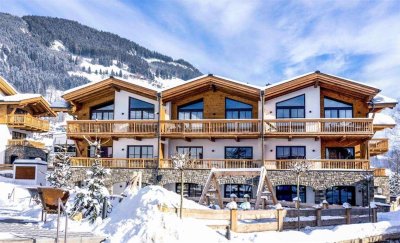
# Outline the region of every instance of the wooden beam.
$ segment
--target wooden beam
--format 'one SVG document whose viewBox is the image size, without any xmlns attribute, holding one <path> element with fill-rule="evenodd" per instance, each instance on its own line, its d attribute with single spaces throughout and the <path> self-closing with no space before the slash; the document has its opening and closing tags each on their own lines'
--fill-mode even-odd
<svg viewBox="0 0 400 243">
<path fill-rule="evenodd" d="M 235 140 L 236 142 L 240 142 L 240 138 L 237 136 L 236 135 Z"/>
<path fill-rule="evenodd" d="M 188 142 L 191 142 L 191 138 L 187 137 L 184 137 L 184 140 Z"/>
<path fill-rule="evenodd" d="M 210 141 L 213 142 L 215 142 L 215 137 L 210 137 Z"/>
</svg>

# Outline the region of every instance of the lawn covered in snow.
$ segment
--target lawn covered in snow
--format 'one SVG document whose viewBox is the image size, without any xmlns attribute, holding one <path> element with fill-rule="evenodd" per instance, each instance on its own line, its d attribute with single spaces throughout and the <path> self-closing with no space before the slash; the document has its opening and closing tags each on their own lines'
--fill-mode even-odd
<svg viewBox="0 0 400 243">
<path fill-rule="evenodd" d="M 99 221 L 92 225 L 85 221 L 80 222 L 69 220 L 69 231 L 90 231 L 106 237 L 108 242 L 138 242 L 142 243 L 153 242 L 167 243 L 180 242 L 228 242 L 224 236 L 225 232 L 217 232 L 205 226 L 205 221 L 186 218 L 182 220 L 174 214 L 159 212 L 159 204 L 170 208 L 179 207 L 180 195 L 158 186 L 148 186 L 135 193 L 130 193 L 123 199 L 121 203 L 115 202 L 112 211 L 107 219 Z M 378 214 L 379 222 L 331 227 L 307 228 L 300 231 L 269 232 L 242 234 L 232 233 L 232 242 L 306 242 L 331 242 L 359 238 L 393 232 L 400 232 L 400 211 Z M 48 228 L 56 228 L 55 215 L 49 215 L 47 223 L 40 222 L 40 206 L 29 202 L 29 193 L 22 186 L 18 186 L 5 182 L 0 182 L 0 220 L 10 218 L 22 220 L 26 222 L 38 222 L 39 227 Z M 200 209 L 204 207 L 192 201 L 184 199 L 184 207 Z M 15 188 L 14 200 L 8 199 L 8 195 L 11 191 Z M 0 232 L 0 239 L 10 238 L 9 234 Z"/>
</svg>

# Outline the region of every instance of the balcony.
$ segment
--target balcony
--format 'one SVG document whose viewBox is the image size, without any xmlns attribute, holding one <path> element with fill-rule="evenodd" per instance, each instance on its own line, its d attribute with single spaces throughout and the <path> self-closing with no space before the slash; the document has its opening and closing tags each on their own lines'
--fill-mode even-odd
<svg viewBox="0 0 400 243">
<path fill-rule="evenodd" d="M 268 120 L 264 121 L 265 132 L 265 136 L 270 137 L 280 137 L 284 136 L 295 137 L 308 137 L 312 136 L 319 137 L 339 137 L 343 136 L 352 137 L 370 137 L 374 134 L 373 129 L 372 119 L 361 118 L 349 119 L 338 119 L 322 118 L 320 119 L 282 119 Z"/>
<path fill-rule="evenodd" d="M 239 119 L 235 120 L 221 119 L 210 119 L 208 120 L 165 120 L 161 121 L 161 132 L 162 136 L 166 137 L 175 138 L 240 138 L 256 138 L 260 136 L 261 132 L 260 126 L 262 121 L 255 119 Z"/>
<path fill-rule="evenodd" d="M 29 115 L 23 114 L 25 115 L 6 115 L 0 116 L 0 124 L 7 124 L 8 127 L 21 129 L 22 130 L 32 131 L 39 132 L 48 132 L 49 130 L 49 122 Z"/>
<path fill-rule="evenodd" d="M 378 139 L 371 139 L 369 142 L 369 144 L 370 156 L 374 156 L 388 152 L 389 148 L 389 143 L 387 138 L 382 138 Z"/>
<path fill-rule="evenodd" d="M 100 158 L 99 160 L 101 165 L 104 167 L 109 168 L 125 168 L 134 169 L 138 168 L 140 169 L 153 168 L 157 168 L 158 162 L 158 160 L 153 158 L 149 159 L 144 159 L 124 158 Z M 73 157 L 75 158 L 71 158 L 70 162 L 72 167 L 91 167 L 95 160 L 94 158 L 78 157 Z"/>
<path fill-rule="evenodd" d="M 30 140 L 22 139 L 12 139 L 8 140 L 8 146 L 23 146 L 32 147 L 40 149 L 44 149 L 45 148 L 45 144 L 44 143 Z"/>
<path fill-rule="evenodd" d="M 263 164 L 261 160 L 226 159 L 197 159 L 186 168 L 191 169 L 206 170 L 214 168 L 222 169 L 225 168 L 259 168 L 263 165 L 269 170 L 290 170 L 296 161 L 297 160 L 265 160 Z M 368 170 L 370 169 L 368 160 L 332 160 L 325 159 L 321 160 L 306 160 L 310 165 L 310 170 Z M 121 158 L 102 158 L 99 159 L 102 166 L 109 168 L 145 169 L 157 168 L 158 164 L 158 159 L 143 159 Z M 94 158 L 84 158 L 76 157 L 71 159 L 71 167 L 89 167 L 94 163 Z M 159 168 L 164 169 L 174 169 L 173 164 L 171 159 L 161 159 L 160 162 Z"/>
<path fill-rule="evenodd" d="M 67 133 L 69 137 L 95 136 L 100 137 L 123 137 L 127 138 L 132 137 L 136 138 L 147 137 L 156 137 L 158 125 L 156 120 L 76 120 L 72 121 L 67 121 Z"/>
<path fill-rule="evenodd" d="M 387 177 L 388 175 L 386 173 L 386 168 L 374 168 L 374 172 L 373 170 L 374 177 Z"/>
</svg>

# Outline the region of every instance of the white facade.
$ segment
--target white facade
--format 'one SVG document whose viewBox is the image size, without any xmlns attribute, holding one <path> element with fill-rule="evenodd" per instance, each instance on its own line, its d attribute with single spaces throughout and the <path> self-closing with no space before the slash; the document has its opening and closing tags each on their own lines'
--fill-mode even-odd
<svg viewBox="0 0 400 243">
<path fill-rule="evenodd" d="M 306 148 L 306 159 L 321 159 L 321 140 L 315 141 L 315 139 L 313 138 L 295 138 L 289 141 L 288 139 L 282 138 L 267 138 L 264 142 L 265 159 L 268 160 L 275 160 L 276 158 L 276 147 L 279 146 L 305 146 Z"/>
<path fill-rule="evenodd" d="M 121 138 L 113 141 L 113 157 L 116 158 L 127 158 L 128 156 L 128 146 L 134 145 L 149 146 L 153 146 L 153 156 L 157 156 L 158 153 L 157 138 L 153 138 L 147 139 L 138 140 L 127 138 Z"/>
<path fill-rule="evenodd" d="M 114 110 L 114 120 L 128 120 L 129 118 L 129 97 L 141 100 L 149 103 L 154 104 L 154 110 L 155 114 L 156 114 L 158 113 L 158 101 L 156 100 L 150 99 L 146 97 L 140 96 L 136 94 L 121 90 L 119 92 L 115 91 Z M 155 119 L 157 119 L 157 114 L 155 115 Z"/>
<path fill-rule="evenodd" d="M 315 88 L 313 87 L 309 87 L 296 91 L 292 92 L 288 94 L 280 96 L 276 98 L 266 101 L 264 107 L 265 111 L 264 115 L 265 119 L 276 119 L 276 103 L 290 99 L 305 94 L 305 118 L 320 118 L 320 87 Z"/>
</svg>

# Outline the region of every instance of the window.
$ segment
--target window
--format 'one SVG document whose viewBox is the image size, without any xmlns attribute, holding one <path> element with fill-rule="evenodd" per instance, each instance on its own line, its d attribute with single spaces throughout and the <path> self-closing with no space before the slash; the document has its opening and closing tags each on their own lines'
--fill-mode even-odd
<svg viewBox="0 0 400 243">
<path fill-rule="evenodd" d="M 334 204 L 341 205 L 346 202 L 352 204 L 350 205 L 355 205 L 355 187 L 351 186 L 335 186 L 337 187 L 333 187 L 326 190 L 326 200 L 327 200 L 329 204 Z"/>
<path fill-rule="evenodd" d="M 184 190 L 183 192 L 185 197 L 200 197 L 202 193 L 203 189 L 203 186 L 199 184 L 191 183 L 184 183 Z M 180 194 L 181 192 L 181 185 L 180 183 L 176 183 L 176 193 Z"/>
<path fill-rule="evenodd" d="M 113 120 L 114 118 L 114 103 L 108 103 L 104 104 L 97 106 L 91 108 L 91 120 Z"/>
<path fill-rule="evenodd" d="M 352 104 L 347 103 L 340 101 L 328 98 L 324 98 L 324 108 L 325 118 L 352 118 L 353 116 L 353 108 Z"/>
<path fill-rule="evenodd" d="M 285 118 L 305 118 L 305 95 L 301 95 L 287 100 L 276 103 L 276 116 L 278 119 Z"/>
<path fill-rule="evenodd" d="M 243 198 L 245 194 L 247 194 L 251 197 L 250 198 L 252 197 L 252 187 L 251 185 L 243 184 L 225 184 L 224 187 L 224 197 L 226 198 L 230 198 L 230 196 L 232 193 L 236 195 L 239 198 Z"/>
<path fill-rule="evenodd" d="M 251 147 L 225 147 L 225 159 L 252 159 L 253 157 L 253 148 Z"/>
<path fill-rule="evenodd" d="M 354 147 L 338 147 L 334 148 L 326 148 L 326 159 L 355 159 L 355 152 Z"/>
<path fill-rule="evenodd" d="M 226 115 L 225 113 L 226 119 L 251 119 L 252 117 L 252 105 L 247 104 L 242 102 L 226 98 L 225 103 Z"/>
<path fill-rule="evenodd" d="M 54 145 L 54 152 L 65 152 L 72 153 L 76 152 L 76 147 L 72 145 L 59 144 L 55 144 L 57 145 Z M 65 150 L 64 148 L 66 148 L 66 152 Z"/>
<path fill-rule="evenodd" d="M 177 152 L 183 154 L 189 154 L 190 158 L 195 159 L 203 159 L 203 147 L 186 147 L 181 146 L 177 147 Z"/>
<path fill-rule="evenodd" d="M 27 134 L 13 131 L 12 134 L 12 139 L 25 139 L 27 138 Z"/>
<path fill-rule="evenodd" d="M 199 100 L 188 104 L 183 105 L 178 107 L 178 119 L 181 120 L 188 120 L 203 119 L 203 108 L 204 104 L 203 100 Z"/>
<path fill-rule="evenodd" d="M 297 186 L 295 185 L 278 185 L 280 186 L 276 186 L 276 196 L 279 201 L 293 201 L 294 198 L 297 197 Z M 301 202 L 306 202 L 306 187 L 304 186 L 299 186 L 300 191 L 299 195 L 300 195 Z"/>
<path fill-rule="evenodd" d="M 306 157 L 306 150 L 305 146 L 277 146 L 276 149 L 276 158 L 277 160 L 294 159 L 305 159 Z"/>
<path fill-rule="evenodd" d="M 129 119 L 137 119 L 141 120 L 146 119 L 154 119 L 155 115 L 154 111 L 155 109 L 153 104 L 137 99 L 130 97 L 129 102 Z"/>
<path fill-rule="evenodd" d="M 110 146 L 102 146 L 100 150 L 100 154 L 101 158 L 112 158 L 112 154 L 113 148 Z M 89 157 L 95 157 L 95 150 L 94 146 L 91 146 L 88 148 L 89 152 Z"/>
<path fill-rule="evenodd" d="M 128 146 L 128 158 L 153 158 L 153 146 L 138 146 L 134 145 L 136 146 Z"/>
</svg>

